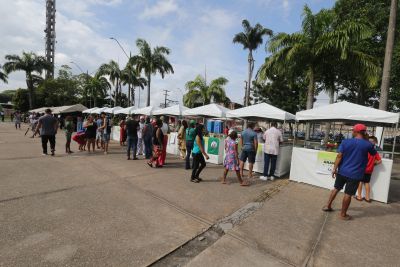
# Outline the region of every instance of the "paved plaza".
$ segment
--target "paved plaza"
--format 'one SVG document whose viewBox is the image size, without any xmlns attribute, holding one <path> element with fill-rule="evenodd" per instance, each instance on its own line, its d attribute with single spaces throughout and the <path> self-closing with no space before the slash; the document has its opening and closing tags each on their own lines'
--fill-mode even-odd
<svg viewBox="0 0 400 267">
<path fill-rule="evenodd" d="M 320 211 L 329 194 L 328 190 L 278 179 L 272 182 L 253 181 L 250 187 L 239 186 L 232 172 L 229 185 L 220 185 L 219 178 L 223 172 L 221 166 L 208 164 L 202 175 L 204 182 L 197 184 L 191 183 L 182 161 L 169 155 L 165 169 L 150 169 L 143 160 L 127 161 L 123 149 L 115 142 L 111 144 L 110 154 L 79 152 L 69 155 L 64 154 L 64 136 L 60 132 L 57 137 L 56 157 L 41 156 L 40 138 L 31 139 L 25 136 L 26 125 L 19 131 L 14 129 L 12 123 L 0 123 L 0 266 L 241 266 L 400 266 L 400 172 L 399 163 L 395 164 L 389 204 L 352 202 L 349 212 L 354 217 L 353 221 L 342 221 L 337 218 L 338 212 L 328 214 Z M 335 203 L 335 208 L 339 210 L 341 195 Z M 74 142 L 72 149 L 77 152 L 77 146 Z"/>
</svg>

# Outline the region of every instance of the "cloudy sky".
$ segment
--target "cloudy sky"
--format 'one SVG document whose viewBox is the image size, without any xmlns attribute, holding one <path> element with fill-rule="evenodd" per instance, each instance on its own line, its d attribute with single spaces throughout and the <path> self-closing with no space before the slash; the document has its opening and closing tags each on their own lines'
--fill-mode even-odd
<svg viewBox="0 0 400 267">
<path fill-rule="evenodd" d="M 115 41 L 108 39 L 112 37 L 117 38 L 128 53 L 136 54 L 135 39 L 144 37 L 152 46 L 161 45 L 169 47 L 172 51 L 169 57 L 176 74 L 166 76 L 163 80 L 159 76 L 153 77 L 152 90 L 152 104 L 158 106 L 163 97 L 162 90 L 167 89 L 171 91 L 170 99 L 181 100 L 185 82 L 207 71 L 207 80 L 222 76 L 229 80 L 226 90 L 229 97 L 236 102 L 243 102 L 244 86 L 247 70 L 247 53 L 238 45 L 232 43 L 233 34 L 242 31 L 241 21 L 246 18 L 253 24 L 258 22 L 276 32 L 294 32 L 300 30 L 302 7 L 307 4 L 315 11 L 333 6 L 335 0 L 170 0 L 57 0 L 56 27 L 57 38 L 56 53 L 56 70 L 63 64 L 70 64 L 74 73 L 79 74 L 79 69 L 69 63 L 73 61 L 80 65 L 82 69 L 90 73 L 95 72 L 99 65 L 113 59 L 118 62 L 122 68 L 126 63 L 126 57 Z M 0 64 L 4 63 L 4 55 L 9 54 L 19 54 L 23 51 L 33 51 L 44 55 L 45 0 L 0 0 L 0 35 L 2 39 L 0 46 Z M 10 74 L 8 85 L 0 84 L 0 91 L 6 89 L 25 88 L 24 73 Z M 256 69 L 261 65 L 266 55 L 263 45 L 256 53 Z M 142 104 L 143 107 L 145 91 L 141 92 Z M 319 103 L 325 102 L 325 98 L 321 95 Z"/>
</svg>

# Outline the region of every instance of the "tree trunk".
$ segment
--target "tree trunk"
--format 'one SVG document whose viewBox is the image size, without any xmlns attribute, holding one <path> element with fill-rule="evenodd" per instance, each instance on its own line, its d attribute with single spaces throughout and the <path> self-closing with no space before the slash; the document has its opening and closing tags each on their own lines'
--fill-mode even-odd
<svg viewBox="0 0 400 267">
<path fill-rule="evenodd" d="M 116 82 L 115 90 L 114 101 L 114 107 L 117 106 L 118 89 L 119 85 L 119 80 L 117 77 Z"/>
<path fill-rule="evenodd" d="M 333 104 L 334 102 L 335 88 L 334 84 L 331 84 L 329 90 L 329 104 Z M 331 123 L 327 122 L 329 123 L 326 123 L 326 128 L 325 132 L 324 143 L 327 143 L 329 140 L 329 134 L 331 130 Z"/>
<path fill-rule="evenodd" d="M 131 106 L 135 106 L 136 105 L 135 100 L 135 93 L 136 89 L 135 91 L 135 86 L 132 86 L 131 91 L 132 91 L 131 94 Z M 140 91 L 140 88 L 139 89 Z"/>
<path fill-rule="evenodd" d="M 249 106 L 250 104 L 250 94 L 251 82 L 254 66 L 254 61 L 252 53 L 252 50 L 249 50 L 248 61 L 248 81 L 246 90 L 245 95 L 245 106 Z"/>
<path fill-rule="evenodd" d="M 397 5 L 397 0 L 391 0 L 391 5 L 389 22 L 388 29 L 386 46 L 384 64 L 382 77 L 381 92 L 379 105 L 379 109 L 383 110 L 387 110 L 388 104 L 388 98 L 390 83 L 391 64 L 392 64 L 393 51 L 395 36 L 396 21 Z"/>
<path fill-rule="evenodd" d="M 309 72 L 309 84 L 307 94 L 307 100 L 306 109 L 312 109 L 313 107 L 314 100 L 315 84 L 315 72 L 313 67 L 310 67 Z M 307 123 L 306 128 L 306 133 L 305 140 L 309 140 L 310 134 L 310 123 Z"/>
<path fill-rule="evenodd" d="M 32 77 L 30 73 L 27 73 L 26 76 L 26 81 L 28 89 L 28 98 L 30 110 L 32 110 L 34 107 L 34 99 L 33 84 Z"/>
<path fill-rule="evenodd" d="M 150 106 L 150 89 L 151 79 L 151 75 L 149 75 L 151 74 L 147 75 L 148 82 L 147 87 L 147 97 L 146 106 Z"/>
</svg>

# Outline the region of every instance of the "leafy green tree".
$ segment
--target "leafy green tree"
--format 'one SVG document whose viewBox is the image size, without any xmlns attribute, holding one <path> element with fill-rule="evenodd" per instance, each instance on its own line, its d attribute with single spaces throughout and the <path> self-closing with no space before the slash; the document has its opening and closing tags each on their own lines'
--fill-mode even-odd
<svg viewBox="0 0 400 267">
<path fill-rule="evenodd" d="M 245 106 L 248 106 L 250 103 L 250 91 L 251 83 L 254 67 L 254 62 L 253 53 L 263 42 L 263 36 L 272 36 L 273 32 L 269 29 L 264 27 L 258 23 L 253 27 L 250 24 L 248 20 L 242 20 L 242 24 L 244 31 L 236 34 L 233 39 L 233 43 L 237 43 L 242 45 L 243 49 L 247 49 L 249 51 L 248 56 L 248 81 L 246 90 L 245 95 Z"/>
<path fill-rule="evenodd" d="M 93 99 L 93 106 L 97 106 L 99 104 L 101 106 L 105 104 L 105 99 L 109 90 L 111 90 L 111 85 L 105 77 L 97 75 L 95 75 L 89 77 L 85 90 L 86 92 L 90 92 L 91 95 Z"/>
<path fill-rule="evenodd" d="M 11 102 L 14 94 L 15 94 L 16 90 L 5 90 L 0 93 L 0 103 L 6 103 Z"/>
<path fill-rule="evenodd" d="M 147 97 L 146 106 L 150 106 L 151 77 L 152 74 L 160 73 L 162 78 L 164 78 L 165 74 L 174 73 L 173 67 L 168 60 L 166 56 L 170 54 L 170 50 L 166 47 L 162 46 L 158 46 L 152 49 L 149 44 L 149 43 L 142 39 L 137 39 L 136 44 L 139 50 L 139 55 L 132 56 L 129 62 L 136 67 L 139 73 L 143 71 L 146 77 L 147 83 Z"/>
<path fill-rule="evenodd" d="M 187 93 L 183 97 L 183 102 L 185 106 L 192 108 L 196 106 L 208 104 L 211 102 L 222 103 L 229 101 L 226 95 L 224 87 L 228 82 L 227 78 L 220 77 L 211 81 L 208 85 L 205 80 L 202 76 L 198 75 L 195 79 L 186 83 L 186 87 Z"/>
<path fill-rule="evenodd" d="M 128 85 L 128 106 L 132 106 L 135 105 L 135 88 L 138 87 L 143 90 L 145 88 L 143 87 L 147 85 L 147 82 L 145 78 L 140 77 L 140 74 L 135 67 L 129 61 L 122 72 L 122 84 L 124 85 Z"/>
<path fill-rule="evenodd" d="M 7 75 L 4 71 L 3 73 L 3 70 L 0 64 L 0 80 L 4 82 L 5 83 L 7 83 L 8 76 Z"/>
<path fill-rule="evenodd" d="M 29 108 L 32 109 L 35 107 L 35 80 L 37 80 L 37 76 L 34 75 L 41 75 L 44 70 L 52 70 L 52 65 L 48 62 L 47 62 L 45 58 L 37 55 L 32 52 L 27 53 L 23 51 L 22 56 L 16 55 L 6 55 L 5 58 L 7 61 L 3 67 L 6 73 L 8 74 L 12 72 L 19 71 L 24 71 L 26 74 L 26 81 L 28 90 L 29 102 Z"/>
<path fill-rule="evenodd" d="M 114 101 L 114 106 L 118 106 L 118 99 L 121 92 L 121 83 L 122 71 L 120 68 L 118 63 L 112 60 L 107 64 L 102 64 L 99 69 L 97 73 L 97 75 L 104 76 L 108 76 L 111 83 L 115 86 Z M 111 90 L 110 92 L 110 98 L 111 96 Z"/>
<path fill-rule="evenodd" d="M 14 95 L 13 94 L 12 102 L 14 105 L 15 110 L 18 110 L 24 112 L 28 111 L 30 109 L 29 100 L 29 93 L 27 89 L 17 89 Z"/>
</svg>

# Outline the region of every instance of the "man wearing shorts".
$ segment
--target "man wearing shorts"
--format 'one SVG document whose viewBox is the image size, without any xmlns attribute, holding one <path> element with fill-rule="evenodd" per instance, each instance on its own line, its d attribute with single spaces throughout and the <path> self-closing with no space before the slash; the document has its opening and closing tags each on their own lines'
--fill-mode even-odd
<svg viewBox="0 0 400 267">
<path fill-rule="evenodd" d="M 332 190 L 327 204 L 322 211 L 329 212 L 333 211 L 332 204 L 338 192 L 344 188 L 345 188 L 341 212 L 339 218 L 345 220 L 349 220 L 352 218 L 346 213 L 351 203 L 351 198 L 356 192 L 360 182 L 363 179 L 365 170 L 368 162 L 368 153 L 374 155 L 377 153 L 373 145 L 369 141 L 365 139 L 367 127 L 362 124 L 356 124 L 353 128 L 353 138 L 344 140 L 341 144 L 338 150 L 338 154 L 336 159 L 332 173 L 332 177 L 336 179 L 333 190 Z"/>
<path fill-rule="evenodd" d="M 242 151 L 240 157 L 240 169 L 241 177 L 245 177 L 243 175 L 244 164 L 248 159 L 249 167 L 249 172 L 248 179 L 252 178 L 253 172 L 252 174 L 253 166 L 254 162 L 255 164 L 256 152 L 258 147 L 258 143 L 257 136 L 256 132 L 253 130 L 255 125 L 251 122 L 249 122 L 246 130 L 244 130 L 241 134 L 240 142 L 242 149 Z"/>
</svg>

